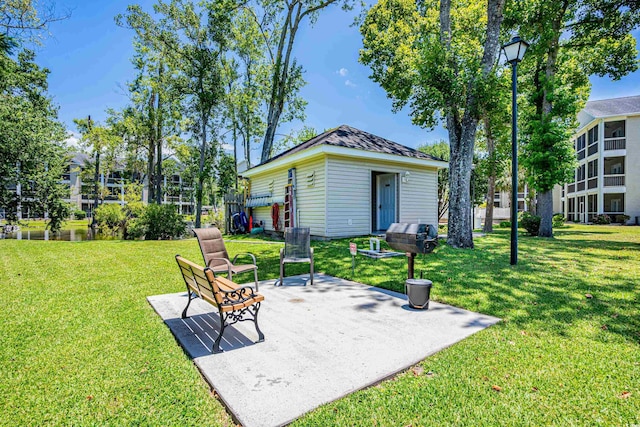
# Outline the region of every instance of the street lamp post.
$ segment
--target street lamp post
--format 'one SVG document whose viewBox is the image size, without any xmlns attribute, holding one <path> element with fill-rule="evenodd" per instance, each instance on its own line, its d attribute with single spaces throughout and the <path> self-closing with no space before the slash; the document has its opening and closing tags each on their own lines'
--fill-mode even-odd
<svg viewBox="0 0 640 427">
<path fill-rule="evenodd" d="M 510 265 L 516 265 L 518 256 L 518 222 L 517 217 L 518 209 L 518 169 L 517 146 L 517 65 L 523 58 L 529 44 L 516 35 L 509 43 L 505 44 L 502 48 L 507 60 L 512 65 L 512 188 L 511 211 L 511 248 Z"/>
</svg>

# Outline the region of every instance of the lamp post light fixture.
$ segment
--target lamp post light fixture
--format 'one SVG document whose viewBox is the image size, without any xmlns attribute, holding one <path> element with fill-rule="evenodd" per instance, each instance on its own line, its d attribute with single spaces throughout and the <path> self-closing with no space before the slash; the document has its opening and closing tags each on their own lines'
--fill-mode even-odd
<svg viewBox="0 0 640 427">
<path fill-rule="evenodd" d="M 518 209 L 518 169 L 517 146 L 517 65 L 522 60 L 529 45 L 526 41 L 522 40 L 516 35 L 510 42 L 502 46 L 503 51 L 507 61 L 511 64 L 512 68 L 512 188 L 511 211 L 511 246 L 510 265 L 516 265 L 518 256 L 518 221 L 517 217 Z"/>
</svg>

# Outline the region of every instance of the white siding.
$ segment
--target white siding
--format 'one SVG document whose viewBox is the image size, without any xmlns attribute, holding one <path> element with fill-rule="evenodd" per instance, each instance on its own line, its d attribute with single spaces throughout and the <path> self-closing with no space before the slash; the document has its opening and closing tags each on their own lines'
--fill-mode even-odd
<svg viewBox="0 0 640 427">
<path fill-rule="evenodd" d="M 372 172 L 398 173 L 399 189 L 399 204 L 398 221 L 403 222 L 416 222 L 437 224 L 437 170 L 433 168 L 421 168 L 391 163 L 349 159 L 347 158 L 330 157 L 327 161 L 327 237 L 345 237 L 370 234 L 372 230 L 371 196 L 372 190 Z M 407 183 L 400 182 L 406 171 L 411 172 Z"/>
<path fill-rule="evenodd" d="M 625 169 L 625 182 L 626 186 L 625 203 L 625 213 L 630 216 L 630 222 L 635 224 L 635 218 L 640 216 L 640 167 L 637 166 L 640 165 L 640 115 L 627 118 L 626 126 L 626 151 L 627 155 Z"/>
<path fill-rule="evenodd" d="M 251 182 L 251 195 L 259 195 L 271 193 L 274 202 L 278 202 L 280 206 L 280 227 L 284 226 L 284 218 L 283 205 L 288 169 L 295 167 L 296 171 L 297 190 L 296 194 L 297 212 L 296 220 L 300 219 L 297 225 L 311 228 L 311 236 L 324 236 L 325 226 L 325 170 L 323 157 L 309 161 L 305 161 L 289 165 L 285 168 L 252 177 Z M 273 230 L 271 215 L 271 206 L 266 207 L 258 207 L 253 209 L 253 222 L 263 221 L 266 230 Z M 310 184 L 308 177 L 313 173 L 313 185 Z"/>
</svg>

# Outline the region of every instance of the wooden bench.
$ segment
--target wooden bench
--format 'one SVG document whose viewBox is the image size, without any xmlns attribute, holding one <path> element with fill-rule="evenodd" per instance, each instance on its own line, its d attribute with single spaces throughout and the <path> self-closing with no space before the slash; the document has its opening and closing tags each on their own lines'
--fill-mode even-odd
<svg viewBox="0 0 640 427">
<path fill-rule="evenodd" d="M 241 321 L 253 320 L 259 338 L 258 342 L 264 342 L 264 336 L 258 325 L 258 313 L 261 303 L 264 299 L 263 295 L 256 293 L 251 285 L 239 285 L 227 279 L 215 275 L 212 269 L 200 266 L 176 254 L 176 260 L 179 266 L 187 288 L 188 296 L 188 303 L 182 313 L 182 318 L 187 318 L 187 311 L 192 300 L 198 296 L 213 306 L 217 307 L 220 318 L 220 329 L 219 334 L 213 345 L 212 352 L 221 353 L 220 344 L 225 328 Z"/>
</svg>

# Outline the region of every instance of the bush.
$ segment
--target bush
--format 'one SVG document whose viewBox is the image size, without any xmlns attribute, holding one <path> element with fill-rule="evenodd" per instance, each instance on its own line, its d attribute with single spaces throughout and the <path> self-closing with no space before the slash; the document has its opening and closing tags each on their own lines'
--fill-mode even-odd
<svg viewBox="0 0 640 427">
<path fill-rule="evenodd" d="M 595 224 L 602 225 L 609 224 L 611 223 L 611 219 L 608 215 L 604 214 L 599 214 L 601 215 L 595 215 L 593 218 L 592 222 Z"/>
<path fill-rule="evenodd" d="M 533 215 L 528 212 L 522 212 L 520 223 L 523 228 L 527 231 L 529 235 L 533 236 L 537 236 L 539 230 L 541 219 L 538 215 Z"/>
<path fill-rule="evenodd" d="M 615 221 L 616 223 L 620 223 L 624 225 L 631 219 L 631 217 L 627 215 L 616 215 Z"/>
<path fill-rule="evenodd" d="M 563 214 L 559 213 L 555 214 L 554 214 L 552 218 L 552 227 L 556 228 L 559 227 L 563 226 L 565 222 L 565 218 L 564 218 Z"/>
<path fill-rule="evenodd" d="M 114 234 L 124 225 L 125 219 L 125 214 L 120 204 L 111 203 L 109 204 L 101 204 L 95 211 L 95 220 L 101 232 L 106 234 L 107 233 Z"/>
<path fill-rule="evenodd" d="M 86 212 L 82 210 L 74 210 L 73 212 L 73 216 L 75 220 L 82 220 L 86 218 Z"/>
<path fill-rule="evenodd" d="M 164 205 L 152 204 L 148 205 L 142 218 L 146 229 L 145 236 L 146 240 L 167 240 L 182 237 L 186 232 L 186 224 L 183 218 L 178 212 L 176 206 L 168 204 Z"/>
<path fill-rule="evenodd" d="M 206 221 L 212 226 L 214 226 L 220 229 L 224 229 L 224 211 L 220 209 L 215 210 L 217 211 L 211 211 L 207 217 L 206 216 Z"/>
<path fill-rule="evenodd" d="M 510 228 L 511 226 L 511 222 L 509 221 L 502 221 L 499 223 L 499 227 L 502 228 Z"/>
</svg>

